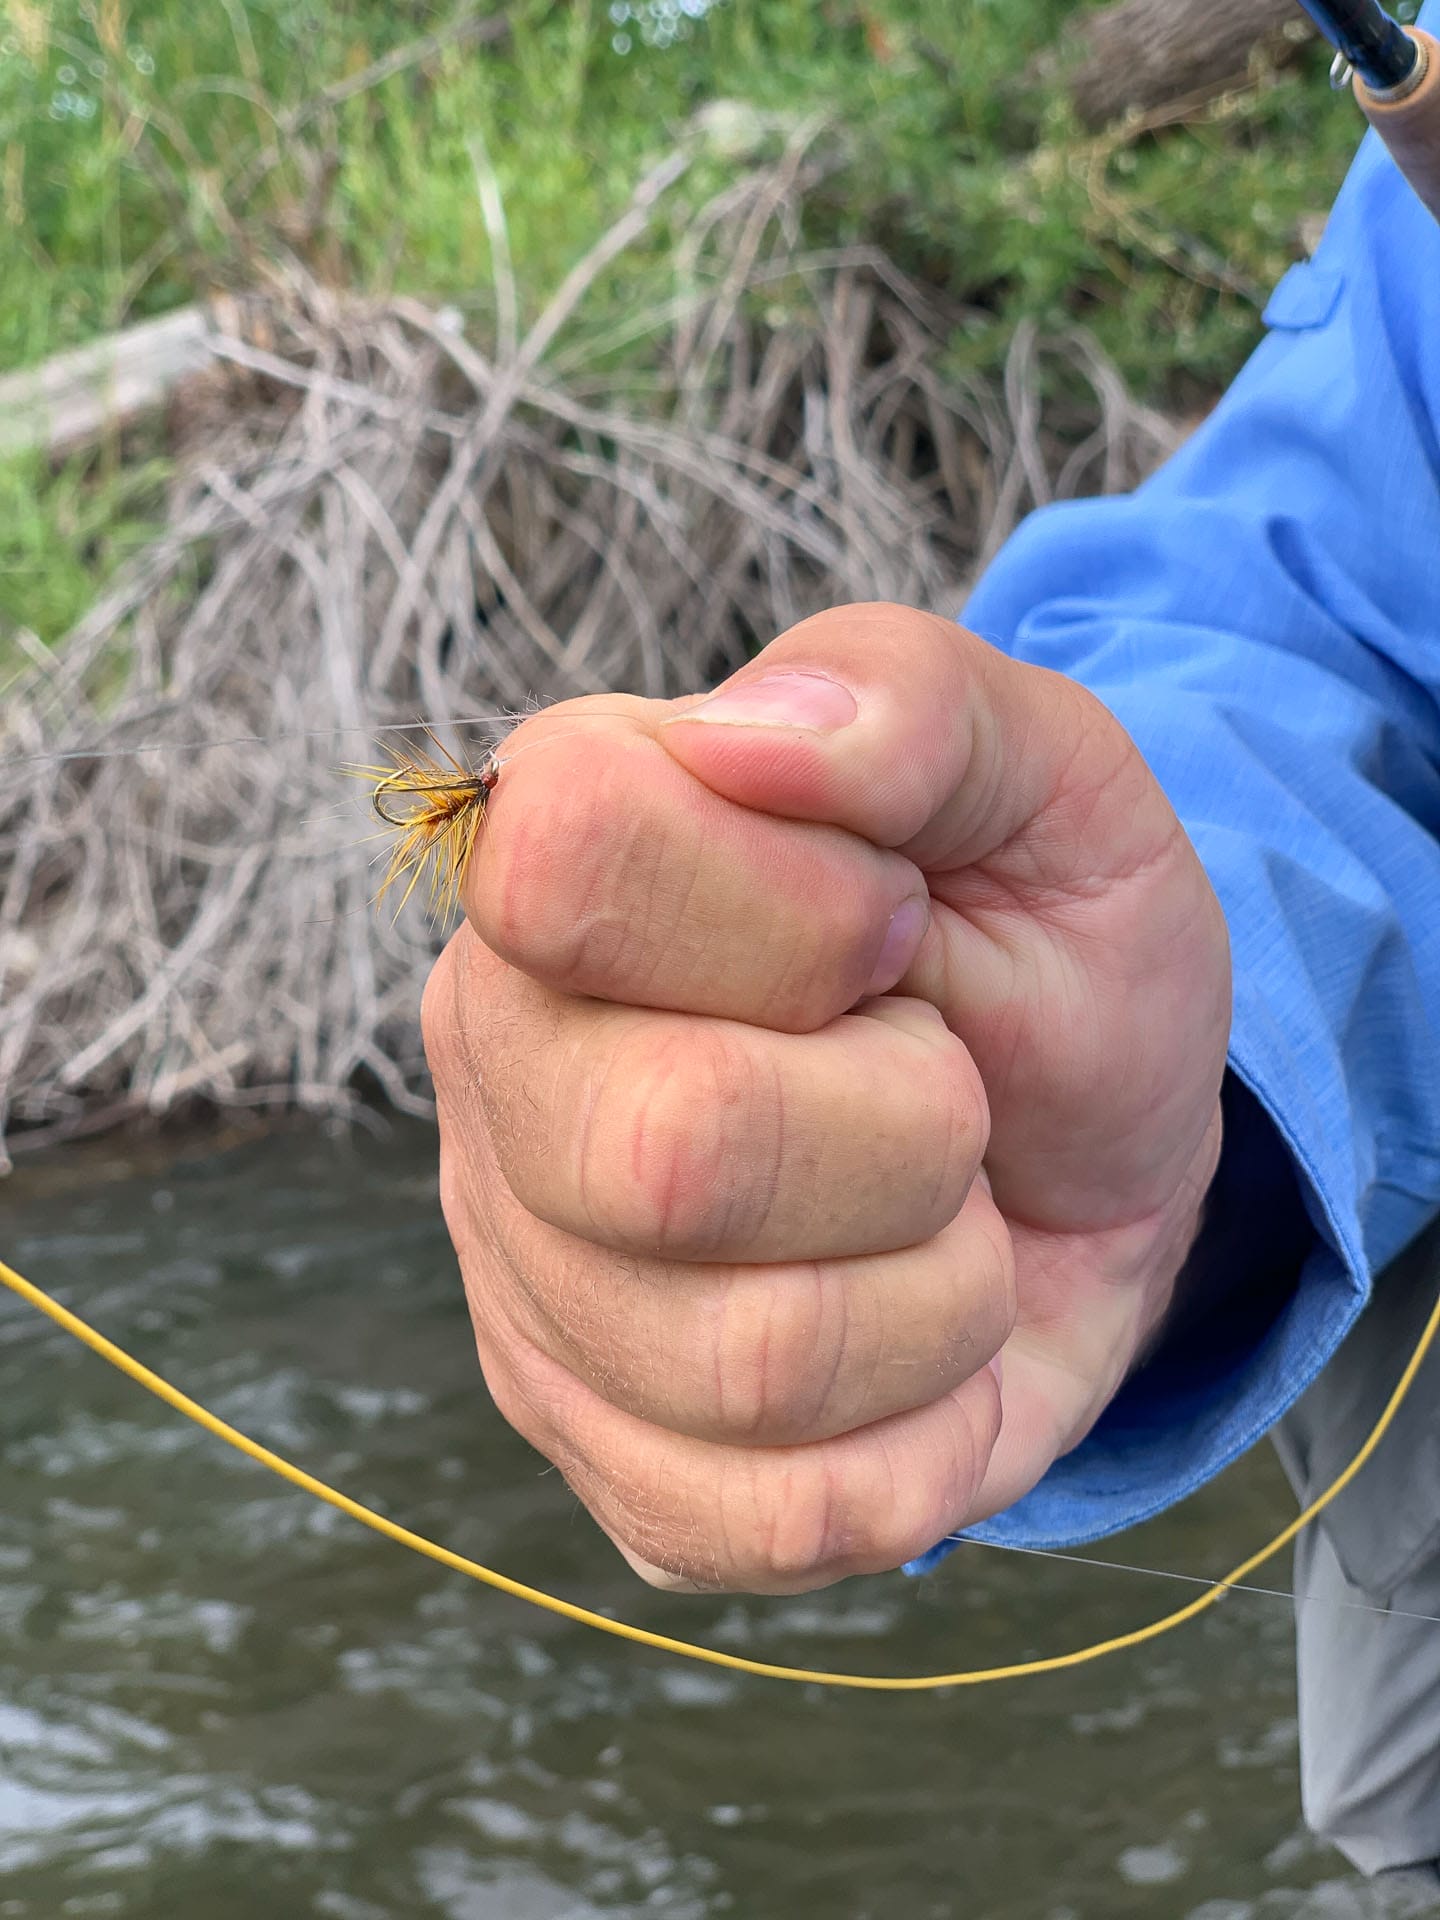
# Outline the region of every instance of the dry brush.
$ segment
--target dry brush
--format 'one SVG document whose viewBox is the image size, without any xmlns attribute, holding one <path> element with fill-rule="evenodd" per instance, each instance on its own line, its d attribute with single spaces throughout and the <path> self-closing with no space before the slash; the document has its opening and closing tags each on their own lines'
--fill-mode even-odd
<svg viewBox="0 0 1440 1920">
<path fill-rule="evenodd" d="M 194 398 L 167 529 L 52 655 L 39 650 L 3 694 L 0 769 L 0 1136 L 16 1147 L 195 1105 L 350 1112 L 377 1095 L 406 1110 L 428 1107 L 417 1020 L 420 988 L 441 936 L 413 907 L 395 922 L 373 910 L 375 848 L 361 790 L 337 775 L 340 762 L 371 758 L 378 731 L 426 718 L 460 751 L 535 701 L 616 688 L 664 698 L 715 680 L 796 619 L 829 603 L 880 597 L 954 611 L 966 583 L 1027 509 L 1052 498 L 1130 486 L 1175 444 L 1172 424 L 1134 403 L 1088 338 L 1016 332 L 1002 379 L 945 380 L 936 369 L 960 315 L 872 250 L 807 248 L 805 206 L 827 168 L 812 131 L 689 217 L 674 248 L 669 296 L 604 337 L 599 294 L 618 255 L 643 244 L 688 163 L 678 152 L 643 180 L 625 214 L 522 331 L 493 181 L 479 169 L 498 271 L 491 342 L 482 352 L 451 315 L 403 300 L 363 308 L 300 286 L 268 310 L 268 345 L 251 328 L 215 342 L 230 380 Z"/>
</svg>

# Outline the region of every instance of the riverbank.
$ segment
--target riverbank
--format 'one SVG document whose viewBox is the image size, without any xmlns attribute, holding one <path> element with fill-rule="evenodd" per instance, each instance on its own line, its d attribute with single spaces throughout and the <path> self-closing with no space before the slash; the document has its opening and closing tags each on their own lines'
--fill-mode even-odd
<svg viewBox="0 0 1440 1920">
<path fill-rule="evenodd" d="M 941 377 L 1000 376 L 1016 327 L 1089 327 L 1133 394 L 1167 411 L 1190 414 L 1224 385 L 1256 340 L 1265 292 L 1307 245 L 1359 138 L 1355 114 L 1332 97 L 1300 8 L 1270 0 L 1230 9 L 1237 35 L 1222 59 L 1193 64 L 1215 11 L 1201 0 L 1138 0 L 1135 61 L 1104 57 L 1098 108 L 1089 31 L 1121 8 L 1048 0 L 1017 10 L 971 0 L 938 11 L 919 0 L 841 0 L 811 8 L 780 0 L 641 0 L 621 7 L 457 4 L 244 0 L 198 13 L 173 1 L 17 0 L 0 43 L 0 227 L 7 251 L 0 305 L 0 376 L 147 319 L 239 291 L 283 297 L 309 282 L 348 302 L 408 297 L 456 309 L 470 338 L 493 342 L 503 317 L 486 175 L 506 208 L 501 251 L 522 327 L 574 261 L 619 214 L 637 177 L 690 128 L 709 128 L 707 151 L 643 246 L 616 265 L 591 301 L 610 343 L 593 373 L 619 394 L 647 386 L 654 369 L 627 319 L 664 298 L 674 252 L 699 209 L 804 121 L 834 128 L 838 165 L 809 209 L 811 246 L 873 245 L 965 317 L 934 350 Z M 140 436 L 51 463 L 27 454 L 0 457 L 0 675 L 17 652 L 17 630 L 56 645 L 164 522 L 172 451 L 164 436 Z"/>
<path fill-rule="evenodd" d="M 273 348 L 219 342 L 246 384 L 195 404 L 194 442 L 178 462 L 169 525 L 51 655 L 40 650 L 11 684 L 0 728 L 0 882 L 9 910 L 0 938 L 0 1065 L 9 1125 L 51 1141 L 104 1120 L 204 1106 L 343 1114 L 377 1093 L 402 1111 L 427 1111 L 418 996 L 441 935 L 413 905 L 394 919 L 373 909 L 375 849 L 362 786 L 341 771 L 423 716 L 463 754 L 534 702 L 621 687 L 662 699 L 716 680 L 805 613 L 845 600 L 890 599 L 948 610 L 1023 513 L 1048 498 L 1131 485 L 1178 440 L 1173 423 L 1134 402 L 1089 335 L 1017 328 L 1001 378 L 941 379 L 935 361 L 964 313 L 906 277 L 878 248 L 811 248 L 805 210 L 833 173 L 822 129 L 808 127 L 695 215 L 666 300 L 642 316 L 654 379 L 643 394 L 618 396 L 600 374 L 609 308 L 589 304 L 695 162 L 682 146 L 643 176 L 626 211 L 556 288 L 532 325 L 481 350 L 444 309 L 334 301 L 317 288 L 272 313 Z"/>
<path fill-rule="evenodd" d="M 40 1146 L 148 1115 L 429 1111 L 417 1007 L 441 935 L 412 903 L 396 921 L 373 910 L 375 845 L 363 787 L 341 772 L 424 718 L 469 754 L 535 703 L 616 688 L 664 698 L 715 681 L 808 611 L 849 599 L 895 599 L 950 612 L 1011 527 L 1045 500 L 1130 487 L 1177 443 L 1257 331 L 1262 292 L 1302 246 L 1297 210 L 1322 205 L 1359 130 L 1347 108 L 1317 101 L 1313 48 L 1281 67 L 1261 50 L 1231 88 L 1086 132 L 1063 81 L 1032 76 L 1076 9 L 1048 0 L 1013 29 L 976 0 L 941 20 L 910 4 L 807 10 L 730 0 L 663 44 L 655 8 L 603 23 L 582 8 L 459 14 L 418 39 L 299 0 L 294 20 L 245 53 L 246 6 L 224 15 L 244 86 L 226 86 L 214 19 L 188 40 L 158 3 L 146 20 L 37 11 L 0 56 L 0 107 L 16 115 L 22 77 L 60 87 L 92 34 L 96 111 L 23 124 L 5 177 L 28 247 L 0 312 L 14 354 L 245 275 L 244 290 L 202 307 L 210 368 L 180 386 L 167 410 L 56 466 L 34 451 L 0 464 L 0 1134 Z M 78 295 L 117 220 L 121 255 L 144 240 L 146 272 L 123 300 Z M 298 77 L 278 58 L 304 22 L 321 65 Z M 303 234 L 287 194 L 312 174 L 316 195 Z"/>
</svg>

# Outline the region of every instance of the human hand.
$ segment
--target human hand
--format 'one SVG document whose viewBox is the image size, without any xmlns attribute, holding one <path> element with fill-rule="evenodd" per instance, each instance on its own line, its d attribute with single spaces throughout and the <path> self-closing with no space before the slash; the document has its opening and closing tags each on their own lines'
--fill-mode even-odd
<svg viewBox="0 0 1440 1920">
<path fill-rule="evenodd" d="M 785 633 L 707 703 L 604 698 L 549 708 L 516 731 L 464 891 L 467 920 L 443 953 L 425 995 L 425 1035 L 440 1105 L 442 1194 L 488 1384 L 503 1414 L 552 1461 L 637 1570 L 657 1582 L 785 1593 L 892 1566 L 1020 1497 L 1096 1420 L 1166 1311 L 1217 1160 L 1230 1001 L 1225 920 L 1191 845 L 1132 742 L 1095 698 L 1062 677 L 1014 662 L 946 620 L 884 604 L 836 608 Z"/>
</svg>

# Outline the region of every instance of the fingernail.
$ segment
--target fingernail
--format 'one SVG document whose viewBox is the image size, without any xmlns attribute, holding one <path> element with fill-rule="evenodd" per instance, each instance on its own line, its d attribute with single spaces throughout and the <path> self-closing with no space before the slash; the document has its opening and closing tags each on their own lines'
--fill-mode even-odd
<svg viewBox="0 0 1440 1920">
<path fill-rule="evenodd" d="M 794 727 L 825 733 L 839 730 L 857 718 L 858 703 L 849 689 L 826 675 L 802 670 L 772 673 L 724 687 L 693 708 L 687 709 L 666 724 L 697 721 L 733 726 Z"/>
<path fill-rule="evenodd" d="M 899 906 L 891 917 L 882 947 L 863 997 L 870 997 L 890 991 L 904 975 L 915 955 L 929 922 L 928 900 L 911 898 Z"/>
<path fill-rule="evenodd" d="M 994 1377 L 998 1388 L 1003 1388 L 1004 1370 L 1003 1351 L 997 1351 L 986 1364 Z"/>
</svg>

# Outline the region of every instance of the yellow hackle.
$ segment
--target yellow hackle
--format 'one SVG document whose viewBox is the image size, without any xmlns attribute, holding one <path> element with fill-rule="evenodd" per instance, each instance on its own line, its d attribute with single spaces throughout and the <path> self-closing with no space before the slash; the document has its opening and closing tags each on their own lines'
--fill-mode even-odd
<svg viewBox="0 0 1440 1920">
<path fill-rule="evenodd" d="M 484 821 L 486 804 L 499 776 L 499 761 L 488 751 L 477 769 L 458 760 L 428 728 L 424 729 L 441 759 L 407 746 L 386 746 L 392 766 L 352 766 L 345 771 L 373 782 L 372 801 L 376 814 L 395 834 L 387 869 L 376 896 L 379 901 L 404 879 L 404 889 L 396 907 L 396 918 L 423 877 L 428 879 L 428 906 L 432 917 L 445 922 L 457 911 L 462 882 Z"/>
</svg>

